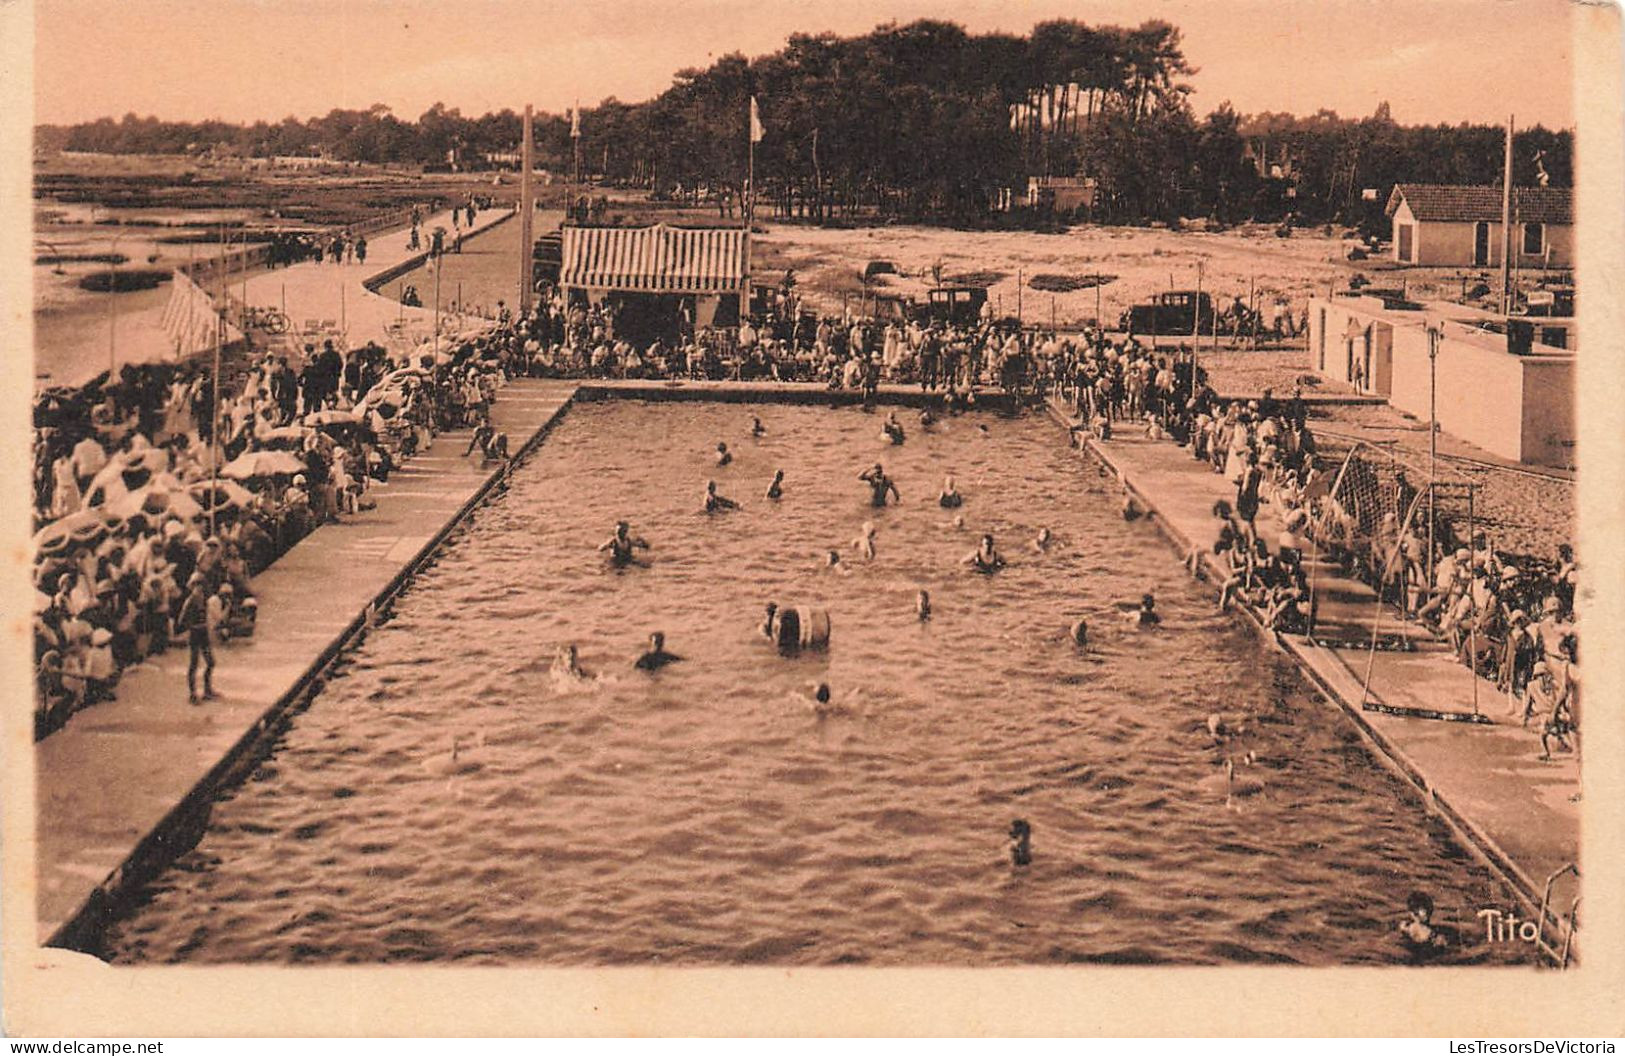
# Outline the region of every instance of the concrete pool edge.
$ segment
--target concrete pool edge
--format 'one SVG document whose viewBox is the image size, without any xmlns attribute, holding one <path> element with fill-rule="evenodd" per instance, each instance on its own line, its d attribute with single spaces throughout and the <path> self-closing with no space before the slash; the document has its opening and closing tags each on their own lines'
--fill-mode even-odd
<svg viewBox="0 0 1625 1056">
<path fill-rule="evenodd" d="M 1555 950 L 1565 939 L 1556 906 L 1545 907 L 1542 884 L 1475 819 L 1443 792 L 1427 768 L 1369 720 L 1359 702 L 1338 686 L 1347 679 L 1339 669 L 1343 662 L 1329 650 L 1283 635 L 1278 642 L 1249 607 L 1239 605 L 1234 608 L 1268 647 L 1286 654 L 1323 697 L 1351 720 L 1368 752 L 1400 780 L 1430 816 L 1437 818 L 1457 841 L 1523 903 L 1526 912 L 1539 917 L 1542 930 Z M 1134 478 L 1105 445 L 1085 435 L 1082 448 L 1112 474 L 1181 555 L 1188 554 L 1196 543 L 1167 516 L 1148 488 Z M 1047 411 L 1063 428 L 1071 425 L 1064 410 L 1052 400 L 1046 402 Z M 1211 554 L 1204 552 L 1201 565 L 1205 576 L 1217 570 Z"/>
</svg>

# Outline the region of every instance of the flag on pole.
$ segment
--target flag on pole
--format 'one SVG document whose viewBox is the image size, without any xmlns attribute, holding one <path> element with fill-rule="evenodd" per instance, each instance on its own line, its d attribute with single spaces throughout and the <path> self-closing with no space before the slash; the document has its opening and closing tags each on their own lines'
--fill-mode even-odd
<svg viewBox="0 0 1625 1056">
<path fill-rule="evenodd" d="M 571 111 L 571 123 L 570 136 L 574 139 L 579 139 L 581 134 L 580 127 L 579 100 Z"/>
<path fill-rule="evenodd" d="M 756 97 L 752 96 L 750 100 L 750 141 L 755 144 L 763 139 L 764 129 L 760 119 Z"/>
</svg>

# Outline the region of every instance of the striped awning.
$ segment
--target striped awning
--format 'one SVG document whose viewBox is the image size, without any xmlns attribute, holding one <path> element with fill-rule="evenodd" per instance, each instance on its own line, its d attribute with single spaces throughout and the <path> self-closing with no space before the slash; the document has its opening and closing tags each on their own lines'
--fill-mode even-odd
<svg viewBox="0 0 1625 1056">
<path fill-rule="evenodd" d="M 641 228 L 564 227 L 560 286 L 571 288 L 674 294 L 739 293 L 748 288 L 748 232 L 741 228 L 676 228 L 659 225 Z"/>
</svg>

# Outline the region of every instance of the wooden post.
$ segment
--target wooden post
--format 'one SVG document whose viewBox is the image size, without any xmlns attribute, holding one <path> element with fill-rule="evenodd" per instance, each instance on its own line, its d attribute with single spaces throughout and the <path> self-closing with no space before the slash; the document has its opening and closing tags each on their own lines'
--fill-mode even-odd
<svg viewBox="0 0 1625 1056">
<path fill-rule="evenodd" d="M 521 216 L 519 266 L 519 312 L 522 317 L 528 315 L 533 307 L 534 285 L 532 276 L 534 241 L 533 231 L 534 209 L 533 170 L 534 166 L 533 123 L 533 105 L 526 103 L 522 129 L 520 208 Z"/>
</svg>

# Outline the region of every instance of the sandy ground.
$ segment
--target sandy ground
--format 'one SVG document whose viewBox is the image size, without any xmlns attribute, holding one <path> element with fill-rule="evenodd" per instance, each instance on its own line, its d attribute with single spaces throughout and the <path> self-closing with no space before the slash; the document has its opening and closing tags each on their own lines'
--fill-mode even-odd
<svg viewBox="0 0 1625 1056">
<path fill-rule="evenodd" d="M 860 272 L 871 259 L 893 261 L 909 278 L 929 284 L 934 268 L 947 280 L 985 284 L 998 312 L 1015 316 L 1018 306 L 1025 321 L 1071 327 L 1088 323 L 1096 317 L 1097 301 L 1093 288 L 1055 293 L 1042 291 L 1046 277 L 1059 276 L 1074 280 L 1097 274 L 1112 277 L 1100 289 L 1099 312 L 1110 325 L 1127 307 L 1168 289 L 1195 289 L 1198 283 L 1224 307 L 1253 291 L 1259 305 L 1279 297 L 1299 312 L 1310 295 L 1344 288 L 1359 275 L 1378 287 L 1404 288 L 1412 297 L 1459 296 L 1464 278 L 1469 286 L 1479 273 L 1454 269 L 1393 269 L 1384 260 L 1345 260 L 1353 240 L 1319 230 L 1295 232 L 1290 239 L 1276 238 L 1272 227 L 1251 224 L 1220 233 L 1080 225 L 1060 234 L 962 231 L 903 225 L 842 229 L 766 223 L 756 245 L 756 269 L 776 278 L 786 268 L 794 268 L 799 290 L 821 310 L 840 310 L 843 294 L 855 303 L 863 294 Z"/>
</svg>

